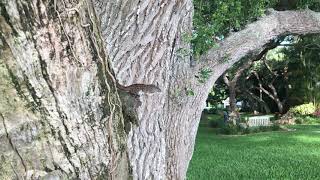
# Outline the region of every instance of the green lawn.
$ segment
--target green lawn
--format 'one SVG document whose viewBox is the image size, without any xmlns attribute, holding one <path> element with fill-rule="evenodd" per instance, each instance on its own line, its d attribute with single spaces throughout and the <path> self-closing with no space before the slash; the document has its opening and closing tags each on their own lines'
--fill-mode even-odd
<svg viewBox="0 0 320 180">
<path fill-rule="evenodd" d="M 268 132 L 239 136 L 229 136 L 217 135 L 213 129 L 201 126 L 198 132 L 194 154 L 188 169 L 187 176 L 189 180 L 238 179 L 292 179 L 320 179 L 320 125 L 297 125 L 293 126 L 297 131 L 289 132 Z"/>
</svg>

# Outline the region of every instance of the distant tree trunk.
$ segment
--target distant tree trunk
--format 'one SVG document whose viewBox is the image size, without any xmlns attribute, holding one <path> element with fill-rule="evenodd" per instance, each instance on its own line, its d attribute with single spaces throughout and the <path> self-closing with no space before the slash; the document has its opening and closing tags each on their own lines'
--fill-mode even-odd
<svg viewBox="0 0 320 180">
<path fill-rule="evenodd" d="M 198 123 L 208 94 L 215 81 L 223 72 L 245 56 L 256 57 L 266 46 L 271 41 L 278 36 L 290 33 L 299 34 L 320 32 L 319 14 L 310 11 L 288 12 L 272 12 L 246 28 L 226 38 L 219 48 L 211 50 L 195 63 L 190 54 L 181 54 L 180 49 L 190 50 L 190 44 L 182 40 L 182 34 L 192 34 L 192 21 L 193 9 L 191 0 L 156 1 L 124 0 L 83 0 L 77 4 L 72 1 L 24 0 L 1 0 L 1 72 L 6 80 L 7 94 L 3 100 L 2 119 L 6 128 L 1 127 L 1 146 L 5 164 L 0 165 L 4 172 L 1 177 L 14 177 L 17 170 L 18 176 L 50 176 L 60 172 L 64 178 L 85 179 L 128 179 L 128 173 L 132 174 L 133 179 L 185 179 L 187 168 L 192 155 Z M 134 96 L 141 103 L 133 104 L 133 110 L 126 111 L 122 106 L 126 107 L 129 101 L 124 98 L 120 103 L 117 90 L 121 90 Z M 195 76 L 205 68 L 212 69 L 211 76 L 202 83 Z M 134 111 L 138 111 L 136 119 L 128 123 L 128 137 L 124 132 L 122 113 L 125 114 L 126 120 L 135 119 Z M 111 64 L 109 69 L 106 57 L 110 57 Z M 33 136 L 40 133 L 39 127 L 46 130 L 38 136 Z M 32 109 L 27 109 L 23 102 L 32 102 L 27 105 Z M 116 81 L 110 74 L 114 70 Z M 129 159 L 125 159 L 127 146 Z M 20 127 L 24 122 L 28 122 L 26 126 Z"/>
<path fill-rule="evenodd" d="M 276 103 L 279 113 L 283 114 L 283 106 L 285 102 L 285 100 L 283 101 L 281 101 L 279 96 L 278 95 L 277 91 L 273 84 L 273 80 L 272 82 L 268 84 L 268 87 L 270 90 L 267 89 L 262 86 L 262 83 L 258 73 L 257 72 L 253 72 L 253 73 L 259 82 L 259 87 L 257 87 L 258 90 L 263 92 L 264 93 L 269 97 Z"/>
<path fill-rule="evenodd" d="M 279 96 L 278 95 L 277 91 L 276 90 L 276 89 L 273 84 L 269 84 L 269 86 L 272 91 L 272 96 L 269 96 L 274 100 L 277 105 L 280 115 L 281 114 L 283 113 L 283 106 L 285 101 L 281 101 Z"/>
<path fill-rule="evenodd" d="M 272 42 L 255 57 L 251 58 L 252 59 L 247 60 L 240 65 L 237 69 L 232 78 L 228 77 L 226 72 L 223 76 L 224 83 L 228 86 L 229 93 L 230 109 L 231 112 L 236 112 L 236 90 L 237 84 L 244 71 L 248 69 L 252 66 L 253 62 L 261 60 L 269 50 L 274 48 L 277 46 L 278 42 Z"/>
<path fill-rule="evenodd" d="M 224 83 L 227 85 L 229 93 L 229 109 L 231 112 L 235 112 L 236 110 L 236 82 L 234 81 L 229 81 L 229 77 L 228 79 L 227 74 L 226 72 L 223 76 Z"/>
<path fill-rule="evenodd" d="M 263 99 L 258 96 L 257 96 L 253 93 L 248 90 L 245 90 L 246 98 L 251 99 L 251 102 L 258 102 L 259 105 L 261 105 L 259 106 L 263 108 L 264 112 L 264 113 L 269 114 L 271 112 L 269 107 L 268 106 L 268 105 Z"/>
<path fill-rule="evenodd" d="M 236 85 L 231 83 L 229 86 L 229 95 L 230 107 L 230 111 L 235 112 L 236 110 Z"/>
<path fill-rule="evenodd" d="M 249 60 L 245 62 L 237 69 L 237 70 L 232 78 L 228 78 L 226 72 L 223 76 L 224 83 L 228 86 L 229 94 L 230 111 L 232 112 L 236 112 L 236 89 L 237 83 L 239 79 L 245 70 L 249 68 L 252 65 L 253 61 L 254 60 Z"/>
<path fill-rule="evenodd" d="M 90 4 L 81 4 L 72 10 L 73 4 L 67 2 L 55 1 L 1 0 L 0 5 L 0 153 L 0 179 L 124 179 L 128 179 L 129 174 L 126 141 L 127 137 L 125 133 L 120 102 L 112 74 L 108 64 L 108 56 L 105 52 L 99 32 L 94 11 Z"/>
</svg>

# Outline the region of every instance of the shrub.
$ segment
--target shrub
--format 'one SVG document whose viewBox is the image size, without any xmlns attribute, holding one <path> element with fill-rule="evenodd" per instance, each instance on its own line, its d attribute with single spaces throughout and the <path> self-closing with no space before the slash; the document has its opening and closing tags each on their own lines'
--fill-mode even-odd
<svg viewBox="0 0 320 180">
<path fill-rule="evenodd" d="M 260 126 L 259 129 L 259 131 L 264 132 L 268 131 L 269 129 L 270 131 L 270 127 L 266 126 Z"/>
<path fill-rule="evenodd" d="M 274 118 L 274 120 L 277 120 L 281 118 L 281 114 L 279 113 L 275 113 Z"/>
<path fill-rule="evenodd" d="M 320 118 L 320 108 L 318 108 L 313 114 L 314 116 Z"/>
<path fill-rule="evenodd" d="M 227 124 L 221 128 L 220 131 L 221 134 L 232 135 L 239 134 L 240 130 L 239 132 L 239 127 L 236 125 L 231 124 Z"/>
<path fill-rule="evenodd" d="M 216 113 L 216 109 L 214 108 L 207 108 L 209 109 L 204 109 L 203 112 L 207 114 L 215 114 Z"/>
<path fill-rule="evenodd" d="M 314 113 L 316 109 L 316 108 L 313 103 L 307 103 L 309 104 L 304 104 L 290 108 L 289 112 L 293 113 L 297 115 L 309 115 Z"/>
<path fill-rule="evenodd" d="M 319 124 L 320 122 L 320 118 L 318 117 L 314 114 L 312 115 L 301 115 L 295 116 L 295 123 L 298 124 Z"/>
<path fill-rule="evenodd" d="M 274 117 L 270 117 L 270 121 L 272 122 L 276 120 L 276 118 Z"/>
<path fill-rule="evenodd" d="M 304 122 L 304 118 L 300 117 L 298 117 L 295 119 L 295 123 L 298 124 L 303 124 Z"/>
<path fill-rule="evenodd" d="M 247 134 L 263 132 L 272 131 L 277 131 L 281 130 L 281 128 L 278 124 L 274 124 L 271 126 L 265 126 L 249 127 L 245 128 L 240 126 L 229 124 L 220 129 L 220 133 L 223 134 L 230 135 L 243 134 Z"/>
<path fill-rule="evenodd" d="M 314 116 L 305 116 L 304 119 L 304 124 L 319 124 L 320 123 L 320 119 Z"/>
<path fill-rule="evenodd" d="M 252 133 L 256 133 L 260 132 L 260 127 L 252 127 Z"/>
<path fill-rule="evenodd" d="M 243 130 L 243 134 L 249 134 L 253 132 L 249 131 L 252 129 L 250 128 L 246 128 Z"/>
<path fill-rule="evenodd" d="M 217 109 L 215 108 L 211 108 L 207 110 L 207 113 L 210 114 L 217 114 Z"/>
<path fill-rule="evenodd" d="M 249 134 L 254 133 L 265 132 L 273 130 L 271 128 L 271 126 L 258 126 L 256 127 L 249 127 L 245 129 L 242 133 L 243 134 Z"/>
<path fill-rule="evenodd" d="M 272 131 L 279 131 L 281 128 L 279 124 L 273 124 L 271 127 Z"/>
<path fill-rule="evenodd" d="M 214 128 L 218 128 L 221 124 L 220 120 L 221 121 L 222 120 L 210 119 L 209 118 L 208 123 L 209 127 Z"/>
</svg>

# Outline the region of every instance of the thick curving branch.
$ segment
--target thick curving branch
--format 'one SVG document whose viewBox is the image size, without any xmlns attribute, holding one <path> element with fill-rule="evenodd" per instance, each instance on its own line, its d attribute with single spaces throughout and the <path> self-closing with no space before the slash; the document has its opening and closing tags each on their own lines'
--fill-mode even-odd
<svg viewBox="0 0 320 180">
<path fill-rule="evenodd" d="M 282 11 L 268 10 L 266 15 L 255 22 L 250 24 L 244 29 L 231 35 L 220 44 L 218 48 L 212 49 L 206 54 L 202 56 L 196 69 L 198 70 L 204 67 L 208 67 L 217 70 L 214 74 L 215 78 L 220 75 L 234 64 L 243 58 L 251 59 L 256 57 L 267 48 L 269 48 L 277 39 L 279 37 L 291 34 L 297 35 L 312 34 L 316 34 L 320 33 L 320 13 L 309 10 L 297 11 Z"/>
</svg>

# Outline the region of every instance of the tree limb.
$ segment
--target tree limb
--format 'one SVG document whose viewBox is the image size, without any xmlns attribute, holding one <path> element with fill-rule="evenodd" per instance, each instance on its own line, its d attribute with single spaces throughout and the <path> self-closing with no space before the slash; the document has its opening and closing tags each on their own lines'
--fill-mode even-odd
<svg viewBox="0 0 320 180">
<path fill-rule="evenodd" d="M 261 98 L 255 95 L 255 94 L 248 90 L 246 90 L 244 91 L 248 98 L 252 98 L 253 100 L 257 101 L 262 105 L 265 110 L 267 114 L 270 113 L 270 109 L 267 104 L 263 99 L 259 99 Z"/>
<path fill-rule="evenodd" d="M 278 98 L 278 94 L 276 90 L 276 89 L 273 84 L 269 84 L 268 86 L 272 91 L 273 97 L 274 97 L 278 99 L 280 98 Z"/>
<path fill-rule="evenodd" d="M 275 98 L 274 94 L 272 94 L 264 88 L 262 87 L 264 86 L 259 85 L 261 86 L 255 88 L 262 91 L 272 99 L 275 100 L 276 96 Z M 253 73 L 259 82 L 259 84 L 263 84 L 261 82 L 261 80 L 257 72 L 255 70 Z"/>
<path fill-rule="evenodd" d="M 320 13 L 309 10 L 304 10 L 302 11 L 272 11 L 267 15 L 255 22 L 250 24 L 244 30 L 232 34 L 221 43 L 218 48 L 214 48 L 208 51 L 208 53 L 200 57 L 200 61 L 195 70 L 198 71 L 204 67 L 215 68 L 214 76 L 219 77 L 224 71 L 243 58 L 248 57 L 254 58 L 256 57 L 273 43 L 278 37 L 293 34 L 299 35 L 310 34 L 320 34 Z"/>
<path fill-rule="evenodd" d="M 228 87 L 230 83 L 230 82 L 227 76 L 229 74 L 225 73 L 224 72 L 223 77 L 224 82 Z"/>
<path fill-rule="evenodd" d="M 276 72 L 272 71 L 272 70 L 268 63 L 265 61 L 267 61 L 266 58 L 263 60 L 264 64 L 271 74 L 275 76 L 278 76 L 277 72 L 275 71 Z"/>
<path fill-rule="evenodd" d="M 241 66 L 240 66 L 236 72 L 234 78 L 233 76 L 232 82 L 236 84 L 236 83 L 244 71 L 250 67 L 254 61 L 255 60 L 250 60 L 246 62 Z"/>
</svg>

